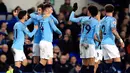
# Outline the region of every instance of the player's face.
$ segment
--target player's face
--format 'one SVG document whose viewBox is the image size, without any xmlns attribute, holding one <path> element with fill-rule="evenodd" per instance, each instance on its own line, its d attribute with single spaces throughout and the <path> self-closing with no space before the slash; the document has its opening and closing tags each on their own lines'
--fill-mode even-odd
<svg viewBox="0 0 130 73">
<path fill-rule="evenodd" d="M 28 15 L 27 13 L 24 17 L 25 21 L 26 20 L 28 19 Z"/>
<path fill-rule="evenodd" d="M 42 8 L 38 8 L 37 11 L 39 15 L 42 14 L 43 10 L 42 12 Z"/>
<path fill-rule="evenodd" d="M 47 8 L 47 12 L 48 14 L 52 14 L 53 13 L 53 9 L 54 8 L 51 7 Z"/>
<path fill-rule="evenodd" d="M 87 15 L 90 16 L 91 15 L 89 11 L 87 11 Z"/>
</svg>

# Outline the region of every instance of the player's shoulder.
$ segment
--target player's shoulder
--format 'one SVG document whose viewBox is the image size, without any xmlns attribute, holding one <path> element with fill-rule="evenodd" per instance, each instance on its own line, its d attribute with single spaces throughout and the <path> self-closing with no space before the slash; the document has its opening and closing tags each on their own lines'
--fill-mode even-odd
<svg viewBox="0 0 130 73">
<path fill-rule="evenodd" d="M 116 18 L 110 16 L 109 18 L 108 16 L 108 20 L 112 21 L 116 21 Z"/>
<path fill-rule="evenodd" d="M 15 23 L 14 28 L 17 28 L 22 27 L 22 23 L 19 21 Z"/>
<path fill-rule="evenodd" d="M 81 23 L 83 23 L 87 21 L 92 17 L 89 16 L 82 16 L 81 19 Z"/>
<path fill-rule="evenodd" d="M 21 24 L 21 22 L 19 21 L 15 23 L 15 26 L 20 26 Z"/>
</svg>

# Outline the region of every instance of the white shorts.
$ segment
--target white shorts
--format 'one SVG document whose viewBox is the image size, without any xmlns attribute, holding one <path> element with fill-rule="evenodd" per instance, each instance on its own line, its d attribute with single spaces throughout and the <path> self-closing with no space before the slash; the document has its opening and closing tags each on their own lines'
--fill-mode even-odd
<svg viewBox="0 0 130 73">
<path fill-rule="evenodd" d="M 96 49 L 96 53 L 95 62 L 102 61 L 103 55 L 103 53 L 101 49 Z"/>
<path fill-rule="evenodd" d="M 33 46 L 33 56 L 40 56 L 40 49 L 39 44 L 34 43 Z"/>
<path fill-rule="evenodd" d="M 41 40 L 39 46 L 40 44 L 40 58 L 44 59 L 48 59 L 53 58 L 53 46 L 51 42 L 45 41 L 42 40 L 42 42 Z"/>
<path fill-rule="evenodd" d="M 119 50 L 118 49 L 116 45 L 102 45 L 100 46 L 104 49 L 102 49 L 104 58 L 104 60 L 107 60 L 115 58 L 119 58 L 120 56 Z"/>
<path fill-rule="evenodd" d="M 17 61 L 22 61 L 26 59 L 26 57 L 23 50 L 21 50 L 13 49 L 14 53 L 15 53 L 14 56 L 14 60 Z"/>
<path fill-rule="evenodd" d="M 88 48 L 87 48 L 84 46 L 80 44 L 80 58 L 94 58 L 96 53 L 94 52 L 96 52 L 95 49 L 95 45 L 91 44 L 88 44 Z"/>
</svg>

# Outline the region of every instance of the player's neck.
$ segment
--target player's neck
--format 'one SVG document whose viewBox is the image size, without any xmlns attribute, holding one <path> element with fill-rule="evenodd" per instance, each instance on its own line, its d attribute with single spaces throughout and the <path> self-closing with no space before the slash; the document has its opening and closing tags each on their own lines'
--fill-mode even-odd
<svg viewBox="0 0 130 73">
<path fill-rule="evenodd" d="M 50 16 L 50 14 L 44 14 L 44 16 L 42 17 L 46 18 Z"/>
<path fill-rule="evenodd" d="M 23 19 L 21 19 L 20 22 L 24 23 L 26 21 Z"/>
<path fill-rule="evenodd" d="M 106 13 L 106 16 L 113 16 L 113 13 Z"/>
</svg>

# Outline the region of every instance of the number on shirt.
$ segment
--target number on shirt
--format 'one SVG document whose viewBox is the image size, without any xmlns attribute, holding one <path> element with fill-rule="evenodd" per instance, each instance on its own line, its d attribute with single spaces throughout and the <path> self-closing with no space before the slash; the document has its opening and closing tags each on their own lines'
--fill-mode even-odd
<svg viewBox="0 0 130 73">
<path fill-rule="evenodd" d="M 87 35 L 89 33 L 91 29 L 90 25 L 87 24 L 85 28 L 87 31 Z"/>
<path fill-rule="evenodd" d="M 103 32 L 103 34 L 106 35 L 105 28 L 106 30 L 105 25 L 102 26 Z"/>
<path fill-rule="evenodd" d="M 15 39 L 17 39 L 17 29 L 15 29 Z"/>
<path fill-rule="evenodd" d="M 85 28 L 87 30 L 86 34 L 88 34 L 90 32 L 91 28 L 92 27 L 88 24 L 84 24 L 83 26 L 83 30 L 82 31 L 83 33 Z"/>
<path fill-rule="evenodd" d="M 40 22 L 40 28 L 42 32 L 44 30 L 43 25 L 42 27 L 43 22 Z"/>
</svg>

